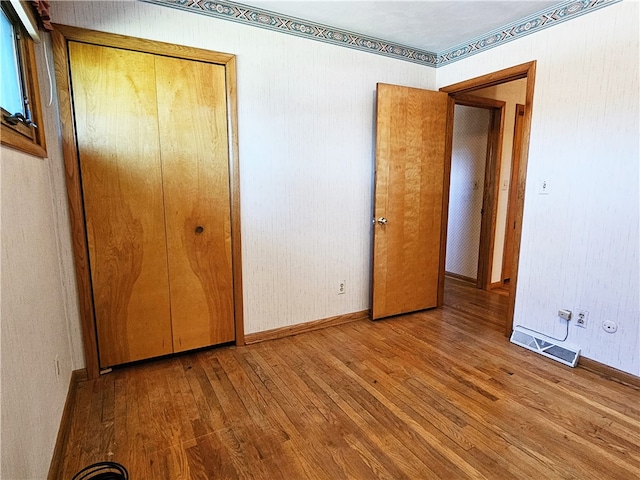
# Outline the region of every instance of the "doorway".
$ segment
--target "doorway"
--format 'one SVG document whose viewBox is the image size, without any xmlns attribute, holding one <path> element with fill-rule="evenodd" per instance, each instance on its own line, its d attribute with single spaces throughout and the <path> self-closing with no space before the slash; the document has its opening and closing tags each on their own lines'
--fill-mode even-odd
<svg viewBox="0 0 640 480">
<path fill-rule="evenodd" d="M 527 63 L 444 87 L 439 90 L 448 93 L 454 100 L 458 97 L 463 98 L 468 95 L 485 96 L 506 102 L 507 113 L 504 117 L 505 123 L 509 118 L 514 123 L 503 125 L 504 132 L 513 132 L 509 148 L 503 148 L 502 158 L 507 158 L 500 169 L 500 180 L 496 186 L 498 191 L 498 210 L 494 243 L 500 247 L 494 249 L 492 275 L 490 285 L 495 288 L 503 288 L 509 297 L 507 311 L 504 324 L 504 332 L 508 337 L 511 333 L 514 311 L 521 237 L 530 130 L 536 66 L 536 61 Z M 509 267 L 509 279 L 505 285 L 503 264 L 506 256 Z M 505 237 L 508 233 L 508 246 L 509 251 L 505 251 Z"/>
<path fill-rule="evenodd" d="M 467 95 L 460 95 L 455 100 L 451 157 L 450 191 L 449 198 L 445 274 L 473 283 L 480 289 L 490 289 L 493 272 L 493 262 L 498 206 L 500 174 L 504 141 L 504 118 L 506 102 L 498 99 Z"/>
<path fill-rule="evenodd" d="M 512 188 L 518 189 L 515 194 L 512 271 L 508 289 L 509 299 L 508 312 L 504 320 L 504 331 L 509 336 L 512 328 L 524 194 L 535 68 L 535 61 L 444 87 L 436 91 L 382 84 L 377 85 L 373 249 L 372 300 L 371 319 L 377 319 L 442 306 L 444 302 L 445 268 L 454 111 L 455 103 L 481 90 L 503 85 L 516 80 L 525 79 L 525 113 L 522 125 L 521 158 Z M 493 181 L 490 191 L 498 191 L 498 182 Z M 486 214 L 484 221 L 491 225 L 493 216 Z M 492 268 L 492 275 L 500 274 L 501 269 Z M 494 252 L 493 259 L 503 256 Z"/>
</svg>

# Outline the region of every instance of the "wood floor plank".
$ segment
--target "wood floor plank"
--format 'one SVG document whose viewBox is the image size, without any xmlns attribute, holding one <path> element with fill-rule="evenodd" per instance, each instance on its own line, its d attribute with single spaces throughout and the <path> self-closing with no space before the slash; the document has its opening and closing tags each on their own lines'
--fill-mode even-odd
<svg viewBox="0 0 640 480">
<path fill-rule="evenodd" d="M 333 361 L 320 351 L 316 351 L 317 362 L 309 368 L 322 368 L 311 379 L 327 392 L 335 392 L 334 401 L 338 397 L 347 402 L 354 410 L 361 409 L 365 410 L 371 418 L 381 421 L 382 425 L 406 444 L 407 449 L 413 452 L 417 457 L 427 459 L 423 463 L 426 469 L 431 471 L 433 476 L 440 477 L 445 475 L 451 478 L 460 478 L 462 474 L 461 465 L 454 464 L 433 451 L 438 446 L 436 442 L 428 443 L 432 438 L 422 426 L 411 420 L 406 414 L 390 404 L 385 403 L 373 390 L 363 383 L 359 384 L 355 378 L 350 376 L 348 370 L 342 369 L 339 362 Z M 302 343 L 302 349 L 306 351 L 313 349 L 312 343 Z M 335 368 L 339 368 L 344 375 L 330 375 Z M 302 336 L 295 339 L 303 342 Z"/>
<path fill-rule="evenodd" d="M 61 478 L 69 478 L 88 463 L 111 460 L 124 464 L 135 480 L 249 479 L 324 480 L 347 479 L 561 479 L 626 480 L 640 477 L 640 391 L 581 368 L 572 369 L 514 345 L 504 337 L 502 320 L 507 304 L 506 296 L 477 289 L 460 280 L 446 279 L 444 307 L 374 322 L 364 320 L 243 347 L 220 347 L 118 368 L 111 373 L 77 385 L 67 444 L 63 450 Z"/>
</svg>

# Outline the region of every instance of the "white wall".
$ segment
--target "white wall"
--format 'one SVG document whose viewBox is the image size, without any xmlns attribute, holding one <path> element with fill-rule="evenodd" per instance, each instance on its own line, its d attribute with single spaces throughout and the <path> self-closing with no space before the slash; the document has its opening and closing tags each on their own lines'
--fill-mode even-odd
<svg viewBox="0 0 640 480">
<path fill-rule="evenodd" d="M 2 441 L 0 478 L 10 480 L 46 478 L 72 371 L 83 366 L 82 351 L 79 343 L 77 305 L 63 171 L 58 148 L 57 129 L 57 111 L 54 104 L 49 108 L 44 105 L 45 126 L 50 158 L 41 159 L 4 147 L 0 147 L 2 251 L 1 282 L 2 301 L 1 312 L 1 358 L 2 368 L 1 391 L 1 423 Z M 42 45 L 36 45 L 43 101 L 48 104 L 49 90 Z M 60 378 L 56 374 L 54 363 L 57 356 L 60 366 Z"/>
<path fill-rule="evenodd" d="M 563 332 L 555 317 L 557 307 L 589 309 L 589 329 L 571 327 L 570 340 L 581 346 L 585 356 L 638 375 L 639 320 L 638 89 L 638 4 L 623 2 L 440 69 L 429 68 L 152 5 L 135 2 L 55 2 L 52 14 L 56 22 L 237 54 L 245 310 L 245 329 L 249 333 L 368 308 L 373 160 L 374 93 L 376 81 L 433 89 L 442 86 L 534 59 L 538 61 L 520 269 L 515 322 L 559 334 Z M 45 108 L 49 160 L 42 160 L 1 148 L 2 296 L 1 345 L 2 479 L 45 478 L 72 370 L 84 367 L 71 250 L 55 97 L 51 108 Z M 41 47 L 36 48 L 44 101 L 49 93 Z M 537 196 L 531 185 L 544 177 L 553 188 L 550 196 Z M 598 326 L 603 319 L 617 320 L 620 328 L 615 335 L 605 334 Z M 337 281 L 347 280 L 347 295 L 337 296 Z M 57 382 L 53 362 L 59 356 L 62 376 Z"/>
<path fill-rule="evenodd" d="M 54 4 L 53 19 L 58 23 L 237 54 L 244 300 L 246 334 L 369 308 L 374 110 L 376 81 L 428 88 L 435 87 L 435 70 L 408 63 L 164 7 L 136 2 L 62 2 Z M 347 294 L 337 295 L 338 283 L 346 279 Z"/>
<path fill-rule="evenodd" d="M 564 334 L 564 324 L 556 317 L 558 308 L 589 310 L 588 329 L 581 329 L 571 323 L 568 341 L 581 347 L 584 356 L 636 375 L 640 375 L 639 154 L 639 6 L 637 2 L 624 1 L 436 70 L 439 87 L 536 59 L 537 67 L 521 251 L 516 300 L 515 323 L 559 336 Z M 614 320 L 619 326 L 616 334 L 605 333 L 601 327 L 603 320 Z M 550 185 L 551 195 L 538 195 L 536 186 L 544 178 Z"/>
<path fill-rule="evenodd" d="M 456 104 L 454 116 L 448 220 L 445 271 L 477 280 L 480 237 L 482 220 L 482 213 L 488 134 L 490 126 L 490 110 Z"/>
</svg>

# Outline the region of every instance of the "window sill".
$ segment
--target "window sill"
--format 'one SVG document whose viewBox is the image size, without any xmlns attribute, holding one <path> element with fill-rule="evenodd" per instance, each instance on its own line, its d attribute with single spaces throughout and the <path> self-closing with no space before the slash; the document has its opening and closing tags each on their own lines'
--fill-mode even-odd
<svg viewBox="0 0 640 480">
<path fill-rule="evenodd" d="M 45 159 L 47 156 L 47 152 L 45 146 L 39 144 L 15 131 L 15 130 L 4 125 L 1 125 L 1 129 L 0 133 L 1 143 L 4 146 L 16 149 L 21 151 Z"/>
</svg>

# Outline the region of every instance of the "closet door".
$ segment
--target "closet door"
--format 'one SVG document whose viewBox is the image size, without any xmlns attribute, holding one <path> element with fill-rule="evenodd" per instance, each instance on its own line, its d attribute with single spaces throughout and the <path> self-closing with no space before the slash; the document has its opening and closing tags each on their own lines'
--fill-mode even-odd
<svg viewBox="0 0 640 480">
<path fill-rule="evenodd" d="M 156 84 L 158 100 L 158 118 L 166 215 L 169 276 L 173 332 L 173 347 L 176 352 L 233 341 L 235 337 L 233 301 L 228 143 L 225 77 L 225 70 L 223 66 L 208 63 L 158 56 L 156 60 Z"/>
<path fill-rule="evenodd" d="M 83 193 L 100 362 L 103 367 L 171 353 L 172 344 L 160 150 L 158 142 L 158 130 L 154 56 L 120 49 L 70 42 L 69 53 L 73 102 Z"/>
</svg>

